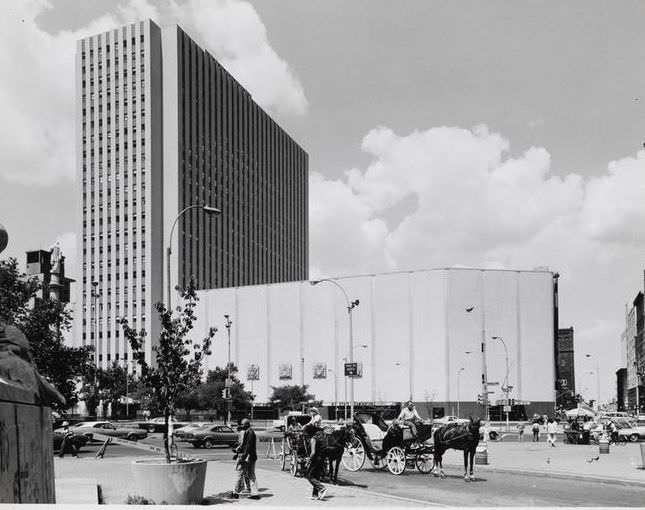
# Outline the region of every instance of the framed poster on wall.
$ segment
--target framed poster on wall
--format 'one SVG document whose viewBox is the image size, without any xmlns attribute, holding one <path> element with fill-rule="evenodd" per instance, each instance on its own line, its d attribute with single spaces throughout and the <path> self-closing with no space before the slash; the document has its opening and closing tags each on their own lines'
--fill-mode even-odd
<svg viewBox="0 0 645 510">
<path fill-rule="evenodd" d="M 279 365 L 279 379 L 282 380 L 288 380 L 292 379 L 292 365 L 288 363 L 284 363 Z"/>
</svg>

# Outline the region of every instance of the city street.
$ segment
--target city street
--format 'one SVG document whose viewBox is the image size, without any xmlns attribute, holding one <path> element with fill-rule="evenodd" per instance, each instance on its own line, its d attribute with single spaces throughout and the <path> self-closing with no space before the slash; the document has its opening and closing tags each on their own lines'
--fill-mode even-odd
<svg viewBox="0 0 645 510">
<path fill-rule="evenodd" d="M 543 473 L 531 474 L 520 474 L 475 467 L 477 482 L 467 483 L 463 481 L 461 466 L 454 463 L 458 456 L 453 456 L 449 464 L 445 463 L 446 478 L 442 479 L 410 470 L 399 476 L 392 475 L 387 470 L 379 471 L 372 468 L 367 461 L 359 472 L 348 472 L 341 466 L 339 473 L 339 486 L 355 493 L 360 500 L 360 490 L 364 495 L 397 497 L 409 503 L 428 504 L 447 506 L 614 506 L 637 507 L 642 505 L 645 486 L 607 482 L 571 477 L 567 478 L 551 477 Z M 288 472 L 280 470 L 280 462 L 266 458 L 267 443 L 261 442 L 258 449 L 259 460 L 257 465 L 259 485 L 273 491 L 286 489 L 263 485 L 270 471 L 272 478 L 278 477 L 287 488 L 296 483 Z M 190 455 L 196 455 L 214 462 L 220 467 L 226 466 L 225 472 L 234 471 L 230 448 L 222 446 L 207 450 L 180 443 L 179 450 Z M 109 445 L 105 454 L 106 466 L 117 459 L 153 455 L 155 453 L 120 445 Z M 79 467 L 83 465 L 83 458 L 89 457 L 93 458 L 100 445 L 94 442 L 82 449 Z M 161 447 L 161 434 L 151 434 L 143 443 Z M 527 444 L 524 448 L 533 448 L 548 452 L 543 443 L 532 446 Z M 629 450 L 620 449 L 615 455 L 621 455 Z M 97 471 L 101 470 L 101 463 L 97 461 Z M 626 445 L 628 449 L 637 445 Z M 611 471 L 611 466 L 607 463 L 607 469 Z"/>
</svg>

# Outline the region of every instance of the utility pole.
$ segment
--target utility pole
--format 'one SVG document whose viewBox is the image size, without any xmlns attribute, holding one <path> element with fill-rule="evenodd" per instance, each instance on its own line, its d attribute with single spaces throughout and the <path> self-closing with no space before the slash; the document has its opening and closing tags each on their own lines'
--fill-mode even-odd
<svg viewBox="0 0 645 510">
<path fill-rule="evenodd" d="M 225 383 L 227 402 L 227 424 L 230 424 L 231 420 L 231 395 L 232 381 L 230 377 L 231 353 L 231 328 L 232 322 L 230 319 L 228 314 L 224 315 L 226 321 L 225 326 L 227 330 L 228 342 L 228 354 L 227 371 L 227 375 Z"/>
</svg>

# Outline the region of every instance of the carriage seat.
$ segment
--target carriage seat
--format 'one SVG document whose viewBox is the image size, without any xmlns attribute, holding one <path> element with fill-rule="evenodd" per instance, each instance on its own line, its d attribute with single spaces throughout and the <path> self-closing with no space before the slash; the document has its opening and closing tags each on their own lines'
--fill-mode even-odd
<svg viewBox="0 0 645 510">
<path fill-rule="evenodd" d="M 382 447 L 383 440 L 387 432 L 382 431 L 378 426 L 374 424 L 369 423 L 367 424 L 363 424 L 363 427 L 366 433 L 368 439 L 374 451 L 381 451 Z"/>
<path fill-rule="evenodd" d="M 403 441 L 406 443 L 411 443 L 413 439 L 412 433 L 410 427 L 407 425 L 400 424 L 399 427 L 400 426 L 403 432 Z M 432 435 L 423 443 L 429 445 L 430 445 L 434 443 Z"/>
</svg>

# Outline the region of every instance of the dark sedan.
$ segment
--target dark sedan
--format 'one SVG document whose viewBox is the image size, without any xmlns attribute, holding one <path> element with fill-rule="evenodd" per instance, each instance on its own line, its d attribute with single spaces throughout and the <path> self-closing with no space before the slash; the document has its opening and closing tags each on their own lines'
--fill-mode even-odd
<svg viewBox="0 0 645 510">
<path fill-rule="evenodd" d="M 137 425 L 138 427 L 147 431 L 151 433 L 161 432 L 162 433 L 166 431 L 165 421 L 165 417 L 158 417 L 147 421 L 138 422 Z M 191 422 L 185 422 L 173 421 L 173 430 L 178 429 Z"/>
<path fill-rule="evenodd" d="M 196 448 L 202 447 L 207 448 L 211 448 L 216 445 L 227 445 L 233 447 L 238 445 L 239 436 L 237 432 L 225 425 L 207 425 L 182 434 L 179 430 L 175 437 L 177 441 L 189 442 Z"/>
</svg>

